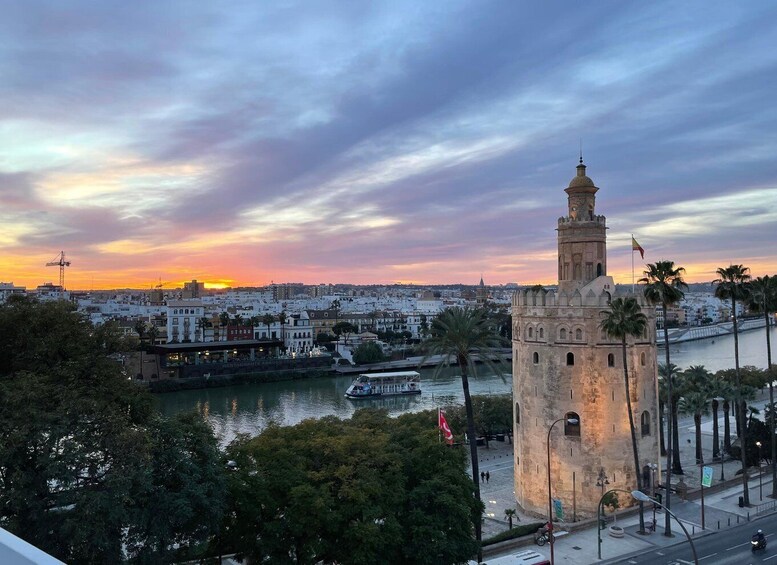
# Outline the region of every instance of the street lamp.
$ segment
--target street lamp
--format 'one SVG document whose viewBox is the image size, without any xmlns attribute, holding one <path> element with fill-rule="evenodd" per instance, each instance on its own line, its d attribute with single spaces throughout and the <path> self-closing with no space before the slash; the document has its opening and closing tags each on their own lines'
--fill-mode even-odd
<svg viewBox="0 0 777 565">
<path fill-rule="evenodd" d="M 614 488 L 607 491 L 608 492 L 603 492 L 601 497 L 597 506 L 597 520 L 599 524 L 601 526 L 603 518 L 602 519 L 603 505 L 605 495 L 615 492 L 623 492 L 627 494 L 632 494 L 627 490 L 616 488 Z M 600 526 L 597 532 L 598 538 L 598 559 L 601 560 L 602 558 L 601 553 L 601 549 L 602 541 L 601 532 L 602 528 Z"/>
<path fill-rule="evenodd" d="M 724 469 L 725 454 L 724 447 L 724 441 L 720 439 L 720 451 L 721 473 L 721 482 L 725 482 Z"/>
<path fill-rule="evenodd" d="M 630 493 L 637 501 L 644 502 L 652 502 L 652 503 L 662 507 L 678 523 L 688 539 L 690 545 L 695 565 L 699 563 L 693 540 L 683 524 L 670 509 L 665 506 L 661 503 L 638 490 L 634 490 Z"/>
<path fill-rule="evenodd" d="M 755 443 L 758 448 L 758 453 L 759 459 L 758 457 L 759 475 L 759 497 L 762 501 L 763 498 L 762 489 L 762 477 L 761 460 L 762 462 L 761 451 L 762 444 L 759 440 Z"/>
<path fill-rule="evenodd" d="M 551 471 L 550 466 L 551 462 L 550 455 L 550 439 L 552 430 L 555 425 L 560 422 L 565 422 L 572 425 L 578 425 L 580 421 L 576 418 L 570 418 L 565 417 L 555 420 L 549 427 L 547 438 L 547 469 L 548 491 L 548 505 L 550 556 L 550 561 L 551 565 L 555 565 L 554 558 L 553 509 L 552 501 L 551 480 Z"/>
<path fill-rule="evenodd" d="M 600 468 L 599 474 L 597 478 L 596 486 L 600 487 L 602 492 L 601 496 L 604 497 L 605 486 L 610 484 L 609 480 L 603 468 Z"/>
</svg>

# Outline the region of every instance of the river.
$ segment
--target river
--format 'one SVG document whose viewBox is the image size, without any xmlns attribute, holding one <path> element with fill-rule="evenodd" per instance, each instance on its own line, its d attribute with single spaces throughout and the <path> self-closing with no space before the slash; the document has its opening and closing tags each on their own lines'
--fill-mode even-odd
<svg viewBox="0 0 777 565">
<path fill-rule="evenodd" d="M 355 401 L 345 399 L 343 394 L 353 377 L 344 376 L 176 392 L 156 395 L 161 412 L 167 415 L 194 409 L 208 419 L 222 444 L 228 443 L 239 433 L 256 434 L 273 422 L 282 425 L 292 425 L 305 419 L 333 415 L 344 418 L 350 417 L 357 408 L 365 406 L 386 408 L 393 415 L 408 411 L 416 411 L 464 402 L 457 368 L 451 368 L 432 379 L 432 369 L 421 370 L 423 394 L 411 397 L 391 397 L 379 400 Z M 693 365 L 702 365 L 712 371 L 734 367 L 733 335 L 716 338 L 670 345 L 671 361 L 683 369 Z M 766 351 L 764 329 L 745 332 L 740 335 L 740 364 L 766 368 Z M 509 393 L 512 387 L 509 376 L 505 381 L 494 375 L 485 375 L 469 380 L 472 394 L 492 394 Z M 777 363 L 777 328 L 771 328 L 771 339 L 775 346 L 775 360 Z M 664 361 L 663 349 L 658 349 L 659 363 Z"/>
</svg>

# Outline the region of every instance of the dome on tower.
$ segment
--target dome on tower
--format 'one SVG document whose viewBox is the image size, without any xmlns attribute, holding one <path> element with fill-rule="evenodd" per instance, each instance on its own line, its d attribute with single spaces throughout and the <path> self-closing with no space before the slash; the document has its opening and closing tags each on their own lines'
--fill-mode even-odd
<svg viewBox="0 0 777 565">
<path fill-rule="evenodd" d="M 570 182 L 568 188 L 591 187 L 595 187 L 592 179 L 585 174 L 586 170 L 586 166 L 582 162 L 582 158 L 580 163 L 577 167 L 577 174 Z"/>
</svg>

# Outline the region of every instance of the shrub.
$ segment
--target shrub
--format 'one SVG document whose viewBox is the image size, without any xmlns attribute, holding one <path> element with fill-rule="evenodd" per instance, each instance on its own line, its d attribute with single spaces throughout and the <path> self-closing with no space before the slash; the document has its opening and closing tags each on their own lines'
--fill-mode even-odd
<svg viewBox="0 0 777 565">
<path fill-rule="evenodd" d="M 492 537 L 482 541 L 482 546 L 490 545 L 507 540 L 522 537 L 536 532 L 539 528 L 543 526 L 543 523 L 537 522 L 533 523 L 516 525 L 513 529 L 502 532 Z"/>
</svg>

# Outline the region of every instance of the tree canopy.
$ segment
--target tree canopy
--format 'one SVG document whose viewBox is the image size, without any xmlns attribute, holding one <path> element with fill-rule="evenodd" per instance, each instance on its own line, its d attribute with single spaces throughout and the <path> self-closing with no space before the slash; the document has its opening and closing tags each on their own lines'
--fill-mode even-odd
<svg viewBox="0 0 777 565">
<path fill-rule="evenodd" d="M 271 427 L 255 438 L 240 438 L 228 448 L 228 455 L 236 464 L 236 471 L 229 476 L 230 504 L 225 532 L 227 546 L 258 562 L 314 564 L 318 562 L 357 563 L 464 563 L 478 549 L 472 533 L 472 518 L 482 513 L 482 506 L 472 495 L 472 484 L 467 476 L 463 451 L 439 443 L 434 413 L 407 414 L 391 420 L 385 411 L 359 410 L 350 421 L 332 417 L 306 421 L 291 427 Z"/>
<path fill-rule="evenodd" d="M 70 305 L 63 302 L 40 303 L 29 298 L 14 298 L 0 308 L 0 406 L 0 525 L 67 563 L 116 562 L 143 553 L 145 562 L 163 562 L 173 543 L 194 544 L 206 541 L 218 525 L 224 494 L 219 475 L 220 459 L 211 430 L 200 418 L 185 415 L 163 420 L 153 408 L 150 396 L 125 377 L 114 354 L 123 346 L 119 333 L 110 325 L 95 328 Z"/>
</svg>

